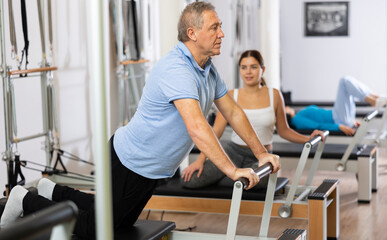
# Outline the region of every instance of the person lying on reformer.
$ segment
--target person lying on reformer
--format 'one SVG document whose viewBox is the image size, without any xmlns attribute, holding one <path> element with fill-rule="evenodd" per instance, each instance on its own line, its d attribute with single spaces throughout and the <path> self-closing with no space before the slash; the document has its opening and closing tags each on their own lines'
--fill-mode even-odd
<svg viewBox="0 0 387 240">
<path fill-rule="evenodd" d="M 276 89 L 267 87 L 265 81 L 262 76 L 265 71 L 265 67 L 263 58 L 259 51 L 253 50 L 243 52 L 239 60 L 239 67 L 240 75 L 244 83 L 244 87 L 239 89 L 230 90 L 228 94 L 242 107 L 259 138 L 262 143 L 268 151 L 272 151 L 272 142 L 274 127 L 281 137 L 292 142 L 299 143 L 303 143 L 320 134 L 323 138 L 323 132 L 316 130 L 309 137 L 300 134 L 289 128 L 286 118 L 284 109 L 285 107 L 281 92 Z M 232 185 L 232 182 L 228 180 L 225 176 L 210 160 L 206 159 L 205 154 L 201 152 L 196 161 L 183 170 L 182 177 L 184 180 L 184 187 L 191 188 L 201 188 L 221 181 L 227 185 Z M 233 131 L 231 140 L 222 141 L 222 145 L 225 151 L 236 166 L 254 168 L 258 167 L 258 161 L 250 149 L 242 139 Z M 227 124 L 227 121 L 220 112 L 218 112 L 214 124 L 213 129 L 217 137 L 221 137 Z M 268 177 L 264 177 L 256 186 L 256 188 L 263 188 L 267 186 L 268 182 Z"/>
<path fill-rule="evenodd" d="M 355 98 L 368 103 L 378 109 L 387 104 L 387 97 L 378 95 L 374 93 L 366 86 L 353 77 L 347 76 L 340 79 L 338 89 L 337 96 L 332 109 L 326 109 L 313 105 L 308 106 L 296 113 L 295 110 L 287 106 L 285 111 L 286 111 L 290 123 L 293 128 L 297 130 L 309 130 L 316 129 L 334 131 L 340 131 L 347 135 L 352 135 L 356 132 L 355 128 L 359 126 L 360 122 L 356 120 L 356 109 Z"/>
</svg>

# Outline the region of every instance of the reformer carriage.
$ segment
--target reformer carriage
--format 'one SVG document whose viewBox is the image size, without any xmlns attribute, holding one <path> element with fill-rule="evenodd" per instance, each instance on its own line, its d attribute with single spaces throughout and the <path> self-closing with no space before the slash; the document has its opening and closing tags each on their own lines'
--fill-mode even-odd
<svg viewBox="0 0 387 240">
<path fill-rule="evenodd" d="M 245 191 L 243 195 L 239 214 L 254 215 L 262 216 L 262 222 L 261 227 L 268 228 L 270 217 L 276 217 L 302 219 L 308 219 L 308 228 L 309 239 L 325 239 L 328 237 L 337 238 L 339 235 L 339 180 L 326 179 L 317 187 L 311 185 L 315 172 L 311 170 L 308 178 L 304 186 L 300 186 L 299 183 L 301 176 L 304 171 L 307 160 L 311 151 L 316 148 L 315 153 L 314 164 L 318 165 L 325 143 L 320 136 L 318 136 L 303 145 L 302 154 L 298 153 L 296 171 L 292 179 L 292 185 L 287 185 L 289 179 L 285 178 L 277 178 L 276 174 L 270 175 L 268 186 L 266 190 L 253 190 Z M 155 190 L 154 194 L 144 209 L 163 211 L 202 212 L 219 213 L 228 213 L 228 209 L 232 206 L 231 193 L 231 188 L 218 185 L 197 189 L 187 189 L 183 187 L 179 179 L 170 181 L 163 185 L 158 186 Z M 272 210 L 266 213 L 265 208 L 267 204 L 272 205 Z M 324 134 L 326 138 L 329 132 L 325 130 Z"/>
</svg>

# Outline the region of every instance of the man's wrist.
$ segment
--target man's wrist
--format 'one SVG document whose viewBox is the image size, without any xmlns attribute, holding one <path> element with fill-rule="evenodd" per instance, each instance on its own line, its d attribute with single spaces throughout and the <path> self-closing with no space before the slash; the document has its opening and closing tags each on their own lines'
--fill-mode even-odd
<svg viewBox="0 0 387 240">
<path fill-rule="evenodd" d="M 259 160 L 263 154 L 264 155 L 268 154 L 268 151 L 266 150 L 261 151 L 258 155 L 257 154 L 258 158 Z"/>
</svg>

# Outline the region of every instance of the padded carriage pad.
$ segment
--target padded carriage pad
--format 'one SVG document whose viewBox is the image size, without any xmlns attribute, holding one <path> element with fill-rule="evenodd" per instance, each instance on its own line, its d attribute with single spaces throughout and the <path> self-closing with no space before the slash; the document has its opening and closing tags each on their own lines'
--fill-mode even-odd
<svg viewBox="0 0 387 240">
<path fill-rule="evenodd" d="M 114 235 L 114 240 L 127 240 L 131 239 L 140 240 L 158 240 L 176 228 L 175 222 L 164 221 L 146 220 L 137 220 L 133 227 L 129 229 L 125 229 L 116 231 Z"/>
<path fill-rule="evenodd" d="M 300 157 L 303 149 L 303 144 L 289 143 L 273 143 L 273 153 L 284 157 Z M 325 146 L 321 158 L 324 159 L 341 159 L 346 150 L 349 145 L 343 144 L 325 144 Z M 372 150 L 376 146 L 372 145 L 365 146 L 361 145 L 357 145 L 353 148 L 348 160 L 357 160 L 358 156 L 369 156 Z M 313 158 L 317 147 L 314 147 L 311 151 L 309 155 L 310 158 Z"/>
<path fill-rule="evenodd" d="M 310 105 L 314 105 L 322 107 L 333 107 L 334 103 L 333 101 L 290 101 L 289 107 L 305 107 Z M 366 107 L 370 106 L 369 103 L 365 102 L 360 102 L 356 101 L 355 103 L 357 107 Z"/>
<path fill-rule="evenodd" d="M 332 108 L 334 104 L 334 102 L 324 101 L 320 102 L 316 101 L 317 102 L 299 101 L 294 102 L 292 100 L 290 104 L 287 104 L 287 106 L 292 107 L 306 107 L 310 105 L 315 105 L 319 107 L 323 107 Z M 362 118 L 366 117 L 369 113 L 373 111 L 372 109 L 374 109 L 366 102 L 356 102 L 356 107 L 366 107 L 364 108 L 357 108 L 356 111 L 356 117 L 361 118 Z M 374 117 L 381 118 L 383 114 L 383 112 L 382 111 L 379 111 L 377 115 Z"/>
<path fill-rule="evenodd" d="M 219 198 L 224 199 L 231 199 L 232 197 L 233 188 L 231 187 L 222 186 L 215 184 L 207 187 L 195 189 L 189 189 L 183 187 L 181 179 L 172 178 L 165 181 L 165 183 L 157 186 L 152 195 L 178 196 L 187 197 Z M 263 189 L 252 189 L 243 191 L 242 200 L 265 200 L 266 192 L 267 188 Z M 288 178 L 278 177 L 275 192 L 278 193 L 282 189 L 288 184 L 289 180 Z"/>
<path fill-rule="evenodd" d="M 349 137 L 353 137 L 353 135 L 351 136 L 346 135 L 344 132 L 340 131 L 329 131 L 329 135 L 332 136 L 338 136 Z M 298 129 L 294 129 L 294 128 L 292 129 L 299 133 L 304 135 L 308 135 L 313 134 L 311 133 L 315 130 Z M 354 128 L 352 129 L 356 130 L 358 129 Z"/>
</svg>

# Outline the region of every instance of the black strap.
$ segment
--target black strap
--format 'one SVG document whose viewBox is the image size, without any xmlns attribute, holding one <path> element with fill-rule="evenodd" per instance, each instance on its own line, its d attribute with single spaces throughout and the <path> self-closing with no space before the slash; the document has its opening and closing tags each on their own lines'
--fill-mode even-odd
<svg viewBox="0 0 387 240">
<path fill-rule="evenodd" d="M 132 16 L 133 24 L 134 36 L 134 40 L 136 52 L 136 60 L 139 60 L 140 58 L 139 41 L 138 37 L 137 20 L 136 2 L 133 0 L 131 0 Z"/>
<path fill-rule="evenodd" d="M 15 172 L 14 174 L 15 178 L 15 182 L 17 182 L 17 185 L 24 185 L 25 183 L 25 178 L 21 170 L 21 168 L 20 155 L 15 155 Z M 18 183 L 17 181 L 17 177 L 20 176 L 21 179 Z"/>
<path fill-rule="evenodd" d="M 22 64 L 24 56 L 25 56 L 25 69 L 27 69 L 28 61 L 28 51 L 29 47 L 28 30 L 27 17 L 25 0 L 21 0 L 21 10 L 22 22 L 24 41 L 25 45 L 23 50 L 22 51 L 22 55 L 20 63 L 20 65 Z M 27 74 L 23 75 L 22 74 L 19 76 L 24 77 L 22 76 L 27 76 Z"/>
<path fill-rule="evenodd" d="M 17 185 L 24 185 L 25 183 L 25 178 L 21 170 L 20 163 L 21 165 L 20 159 L 20 155 L 17 155 L 16 153 L 14 160 L 10 160 L 8 163 L 8 184 L 6 184 L 6 187 L 10 190 Z M 19 175 L 21 178 L 21 180 L 19 182 L 17 181 L 18 177 Z"/>
<path fill-rule="evenodd" d="M 8 193 L 10 193 L 10 192 L 15 185 L 16 187 L 16 182 L 14 182 L 14 162 L 13 160 L 9 160 L 8 163 L 8 170 L 7 168 L 8 174 L 8 184 L 6 184 L 6 186 L 8 189 Z"/>
</svg>

